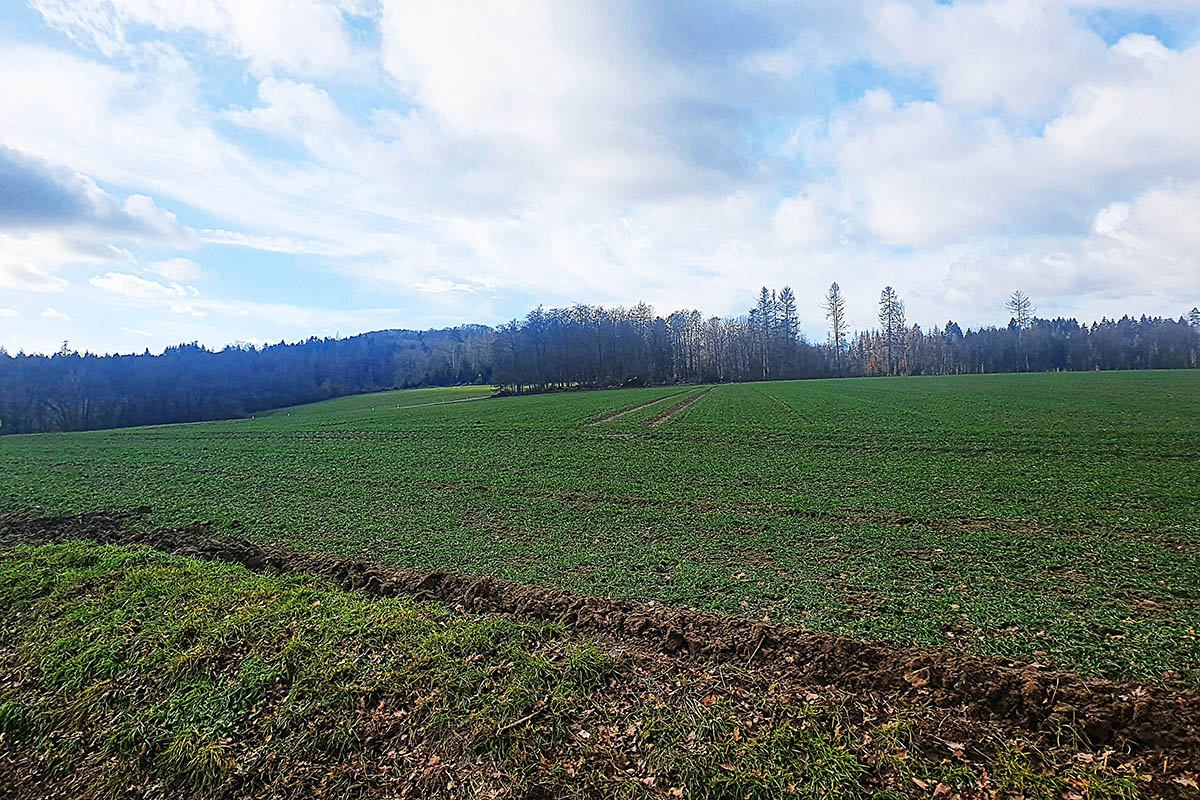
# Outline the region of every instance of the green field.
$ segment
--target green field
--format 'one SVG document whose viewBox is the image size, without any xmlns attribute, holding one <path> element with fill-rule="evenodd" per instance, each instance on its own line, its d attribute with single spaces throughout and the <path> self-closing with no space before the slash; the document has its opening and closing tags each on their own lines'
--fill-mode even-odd
<svg viewBox="0 0 1200 800">
<path fill-rule="evenodd" d="M 899 800 L 941 786 L 946 795 L 1057 800 L 1083 786 L 1089 800 L 1135 800 L 1151 774 L 1066 745 L 1049 758 L 1032 743 L 1003 732 L 980 753 L 974 747 L 947 760 L 942 716 L 920 706 L 886 710 L 827 689 L 802 691 L 757 681 L 747 672 L 589 640 L 559 625 L 456 613 L 438 604 L 342 591 L 315 575 L 261 575 L 240 566 L 173 556 L 142 548 L 71 542 L 33 547 L 0 547 L 0 780 L 18 798 L 245 797 L 715 798 L 762 800 L 784 796 L 822 800 Z"/>
<path fill-rule="evenodd" d="M 1059 666 L 1089 675 L 1200 686 L 1200 371 L 856 379 L 728 385 L 615 390 L 442 402 L 485 395 L 481 387 L 407 391 L 346 398 L 239 421 L 0 438 L 0 508 L 44 515 L 152 507 L 143 527 L 211 521 L 219 532 L 412 567 L 485 574 L 591 593 L 654 600 L 909 645 L 933 645 Z M 606 422 L 612 414 L 670 395 L 678 395 Z M 696 396 L 697 401 L 664 420 L 663 413 Z"/>
</svg>

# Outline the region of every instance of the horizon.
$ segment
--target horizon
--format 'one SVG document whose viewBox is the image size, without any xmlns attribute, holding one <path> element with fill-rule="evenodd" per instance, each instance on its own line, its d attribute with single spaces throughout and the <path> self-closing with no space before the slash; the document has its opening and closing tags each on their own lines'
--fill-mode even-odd
<svg viewBox="0 0 1200 800">
<path fill-rule="evenodd" d="M 1200 303 L 1200 240 L 1192 223 L 1200 214 L 1200 8 L 1188 1 L 870 0 L 792 4 L 594 3 L 409 4 L 386 0 L 315 0 L 299 8 L 209 0 L 180 9 L 159 0 L 28 0 L 0 13 L 0 344 L 10 352 L 54 353 L 64 340 L 84 352 L 137 353 L 194 341 L 214 348 L 392 329 L 427 330 L 470 324 L 495 326 L 539 306 L 624 305 L 635 296 L 663 312 L 689 307 L 722 318 L 744 314 L 759 286 L 793 286 L 804 335 L 823 342 L 822 294 L 836 280 L 846 294 L 850 328 L 871 330 L 881 287 L 893 285 L 924 329 L 953 319 L 966 329 L 1005 324 L 1004 302 L 1015 289 L 1030 293 L 1039 316 L 1091 322 L 1131 314 L 1178 318 Z"/>
<path fill-rule="evenodd" d="M 157 348 L 147 346 L 137 351 L 97 351 L 73 347 L 68 340 L 63 340 L 55 350 L 45 351 L 12 350 L 0 342 L 0 354 L 35 356 L 53 356 L 66 344 L 71 354 L 102 357 L 143 355 L 148 352 L 153 356 L 162 355 L 167 349 L 197 345 L 212 352 L 217 352 L 236 347 L 249 347 L 256 350 L 271 346 L 300 344 L 313 336 L 309 335 L 293 339 L 285 338 L 273 341 L 235 340 L 215 345 L 196 340 L 170 343 Z M 470 326 L 480 326 L 493 330 L 507 322 L 524 320 L 523 316 L 490 325 L 472 322 L 462 322 L 436 327 L 418 328 L 398 327 L 373 329 L 343 334 L 338 330 L 332 335 L 315 337 L 324 340 L 343 340 L 385 332 L 430 333 L 457 329 Z M 1033 321 L 1052 321 L 1060 319 L 1074 322 L 1084 328 L 1127 318 L 1136 321 L 1143 319 L 1156 319 L 1188 322 L 1188 312 L 1178 315 L 1162 315 L 1139 313 L 1131 313 L 1091 320 L 1082 320 L 1070 315 L 1043 316 L 1034 308 Z M 945 322 L 928 324 L 909 321 L 908 328 L 916 327 L 925 332 L 944 330 L 947 322 L 960 323 L 951 315 Z M 1010 325 L 1011 319 L 1007 322 L 960 326 L 964 334 L 991 329 L 1002 329 Z M 828 337 L 818 338 L 808 335 L 802 323 L 799 328 L 800 340 L 814 346 L 828 345 Z M 879 330 L 876 326 L 851 327 L 845 335 L 849 338 Z M 694 309 L 701 312 L 705 319 L 716 317 L 723 319 L 745 319 L 745 314 L 725 316 L 703 314 L 703 309 Z M 690 311 L 693 309 L 673 309 L 666 311 L 650 306 L 657 316 L 665 317 L 673 311 Z M 607 308 L 623 307 L 627 309 L 644 303 L 618 304 Z M 558 307 L 545 307 L 546 312 L 570 306 Z"/>
</svg>

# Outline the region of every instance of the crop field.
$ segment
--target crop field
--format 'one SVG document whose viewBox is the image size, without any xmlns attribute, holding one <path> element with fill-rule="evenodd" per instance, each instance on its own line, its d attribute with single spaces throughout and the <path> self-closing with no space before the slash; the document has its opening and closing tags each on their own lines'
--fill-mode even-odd
<svg viewBox="0 0 1200 800">
<path fill-rule="evenodd" d="M 0 439 L 0 508 L 39 516 L 150 508 L 130 524 L 144 528 L 210 523 L 212 532 L 409 568 L 485 575 L 594 595 L 647 600 L 908 646 L 929 646 L 1048 665 L 1088 676 L 1194 687 L 1200 679 L 1200 372 L 1175 371 L 862 379 L 612 390 L 494 398 L 482 387 L 404 391 L 346 398 L 235 421 Z"/>
<path fill-rule="evenodd" d="M 260 575 L 238 565 L 170 555 L 153 549 L 72 541 L 0 548 L 0 781 L 18 797 L 309 797 L 800 798 L 1009 797 L 1054 800 L 1084 791 L 1095 800 L 1132 800 L 1146 787 L 1171 786 L 1145 758 L 1140 768 L 1034 732 L 1005 730 L 973 716 L 954 717 L 927 703 L 896 706 L 790 678 L 648 651 L 631 641 L 583 635 L 559 624 L 461 613 L 433 603 L 340 590 L 321 574 Z"/>
<path fill-rule="evenodd" d="M 612 797 L 1121 800 L 1194 797 L 1200 755 L 1200 371 L 866 379 L 645 388 L 492 398 L 489 387 L 414 390 L 350 397 L 234 421 L 0 438 L 0 781 L 19 797 Z"/>
</svg>

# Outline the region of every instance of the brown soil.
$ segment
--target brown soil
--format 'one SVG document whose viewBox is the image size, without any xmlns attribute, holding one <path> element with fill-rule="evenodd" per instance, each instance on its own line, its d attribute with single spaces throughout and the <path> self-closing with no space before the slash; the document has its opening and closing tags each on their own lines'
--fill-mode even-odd
<svg viewBox="0 0 1200 800">
<path fill-rule="evenodd" d="M 677 404 L 665 410 L 649 420 L 645 424 L 649 427 L 657 427 L 673 420 L 713 390 L 709 388 L 694 394 Z"/>
<path fill-rule="evenodd" d="M 598 425 L 611 422 L 622 418 L 625 416 L 675 397 L 685 394 L 689 389 L 669 395 L 626 409 L 620 411 L 590 423 L 590 425 Z"/>
<path fill-rule="evenodd" d="M 179 555 L 238 563 L 256 571 L 304 573 L 326 577 L 339 587 L 379 596 L 403 595 L 440 602 L 475 613 L 507 615 L 558 622 L 590 634 L 679 658 L 730 664 L 768 674 L 773 684 L 794 687 L 832 686 L 842 691 L 955 711 L 964 718 L 1047 736 L 1065 724 L 1081 732 L 1096 746 L 1107 745 L 1131 757 L 1161 759 L 1173 772 L 1200 768 L 1200 696 L 1192 692 L 1084 679 L 1068 673 L 931 649 L 908 649 L 697 611 L 575 594 L 507 581 L 442 572 L 421 572 L 213 536 L 208 525 L 198 524 L 188 529 L 144 531 L 127 528 L 128 517 L 102 515 L 50 518 L 0 514 L 0 539 L 40 543 L 79 538 L 112 544 L 139 544 Z"/>
</svg>

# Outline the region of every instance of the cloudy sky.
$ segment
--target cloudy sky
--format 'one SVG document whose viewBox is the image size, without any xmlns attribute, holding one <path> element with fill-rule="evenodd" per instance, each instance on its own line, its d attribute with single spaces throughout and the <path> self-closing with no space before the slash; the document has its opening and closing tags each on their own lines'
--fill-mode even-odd
<svg viewBox="0 0 1200 800">
<path fill-rule="evenodd" d="M 507 320 L 538 304 L 651 302 L 663 312 L 689 306 L 720 316 L 743 313 L 760 285 L 794 287 L 808 338 L 825 338 L 819 300 L 831 280 L 843 285 L 855 325 L 870 326 L 881 286 L 892 283 L 906 301 L 912 322 L 1003 325 L 1005 295 L 1019 287 L 1032 295 L 1040 315 L 1182 314 L 1200 301 L 1200 7 L 1196 0 L 1072 3 L 1065 0 L 826 0 L 739 2 L 612 0 L 466 0 L 9 0 L 0 7 L 0 346 L 46 352 L 68 339 L 78 349 L 125 352 L 196 340 L 212 345 Z"/>
</svg>

